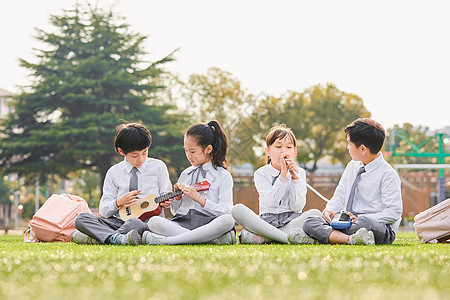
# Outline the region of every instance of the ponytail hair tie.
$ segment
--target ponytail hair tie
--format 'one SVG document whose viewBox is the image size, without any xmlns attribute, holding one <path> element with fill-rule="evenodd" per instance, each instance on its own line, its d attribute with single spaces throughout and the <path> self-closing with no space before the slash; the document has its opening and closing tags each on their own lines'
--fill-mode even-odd
<svg viewBox="0 0 450 300">
<path fill-rule="evenodd" d="M 215 131 L 215 127 L 214 124 L 210 124 L 213 122 L 211 120 L 207 125 L 214 131 Z"/>
</svg>

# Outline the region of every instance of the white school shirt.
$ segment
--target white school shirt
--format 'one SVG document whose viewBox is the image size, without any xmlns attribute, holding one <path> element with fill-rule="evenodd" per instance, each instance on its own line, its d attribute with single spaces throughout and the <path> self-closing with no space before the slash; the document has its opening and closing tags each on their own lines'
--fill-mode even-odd
<svg viewBox="0 0 450 300">
<path fill-rule="evenodd" d="M 129 188 L 132 166 L 125 158 L 123 161 L 114 165 L 108 170 L 104 181 L 103 190 L 103 194 L 100 201 L 99 208 L 99 212 L 102 217 L 108 218 L 114 215 L 118 216 L 118 212 L 119 208 L 116 205 L 116 200 L 125 194 L 129 192 Z M 149 195 L 153 194 L 158 196 L 166 193 L 172 191 L 172 186 L 169 178 L 169 174 L 166 166 L 164 162 L 158 159 L 151 158 L 147 158 L 143 165 L 139 167 L 136 173 L 138 177 L 138 189 L 142 191 L 138 198 L 143 198 Z"/>
<path fill-rule="evenodd" d="M 231 214 L 231 209 L 233 205 L 233 180 L 229 171 L 221 167 L 214 168 L 211 162 L 207 162 L 201 166 L 206 172 L 206 177 L 203 177 L 201 173 L 198 178 L 198 183 L 205 180 L 210 183 L 210 188 L 206 191 L 199 192 L 206 200 L 205 206 L 203 207 L 197 202 L 193 200 L 189 197 L 183 194 L 180 200 L 175 199 L 171 205 L 171 211 L 173 215 L 177 214 L 186 215 L 191 208 L 210 216 L 219 216 L 223 214 Z M 187 185 L 193 185 L 199 170 L 188 174 L 198 167 L 191 166 L 183 171 L 180 176 L 178 182 Z"/>
<path fill-rule="evenodd" d="M 402 212 L 401 182 L 397 173 L 384 159 L 381 153 L 374 160 L 365 166 L 366 172 L 362 173 L 358 186 L 358 197 L 354 197 L 353 208 L 353 212 L 358 216 L 364 216 L 369 217 L 381 223 L 387 224 L 391 224 L 393 230 L 397 233 Z M 350 191 L 359 169 L 364 164 L 360 161 L 350 161 L 346 167 L 333 196 L 325 208 L 338 212 L 346 209 Z"/>
<path fill-rule="evenodd" d="M 285 178 L 280 175 L 281 172 L 272 166 L 272 164 L 268 164 L 255 171 L 254 176 L 254 180 L 255 186 L 259 195 L 259 214 L 270 213 L 277 214 L 287 212 L 301 212 L 306 204 L 306 195 L 307 191 L 306 186 L 306 172 L 301 168 L 299 168 L 299 179 L 293 180 L 291 174 L 288 172 Z"/>
</svg>

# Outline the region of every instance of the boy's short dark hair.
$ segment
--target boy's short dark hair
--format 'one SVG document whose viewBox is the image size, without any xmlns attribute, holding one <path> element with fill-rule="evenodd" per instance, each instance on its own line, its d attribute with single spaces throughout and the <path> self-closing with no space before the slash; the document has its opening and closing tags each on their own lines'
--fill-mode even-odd
<svg viewBox="0 0 450 300">
<path fill-rule="evenodd" d="M 117 127 L 117 132 L 115 137 L 114 146 L 117 153 L 119 148 L 126 154 L 130 152 L 136 151 L 140 151 L 146 148 L 150 147 L 152 141 L 152 137 L 148 129 L 144 125 L 137 123 L 130 123 L 126 124 L 122 124 Z"/>
<path fill-rule="evenodd" d="M 385 131 L 383 127 L 377 122 L 369 118 L 360 118 L 347 125 L 344 130 L 346 135 L 352 143 L 353 143 L 358 147 L 361 145 L 363 145 L 369 149 L 371 154 L 377 154 L 381 149 L 383 145 L 385 138 Z"/>
</svg>

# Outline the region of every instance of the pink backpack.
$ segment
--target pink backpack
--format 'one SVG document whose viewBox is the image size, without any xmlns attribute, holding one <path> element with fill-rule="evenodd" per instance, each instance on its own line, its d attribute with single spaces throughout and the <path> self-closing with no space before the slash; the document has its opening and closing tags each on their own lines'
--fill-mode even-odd
<svg viewBox="0 0 450 300">
<path fill-rule="evenodd" d="M 450 199 L 448 199 L 420 213 L 413 218 L 415 222 L 413 226 L 419 238 L 422 243 L 428 243 L 447 242 L 450 238 Z"/>
<path fill-rule="evenodd" d="M 74 220 L 80 212 L 86 212 L 91 213 L 86 201 L 78 196 L 67 194 L 53 194 L 35 214 L 30 222 L 31 229 L 25 232 L 24 241 L 31 242 L 43 241 L 46 242 L 69 242 L 71 232 L 75 230 Z M 30 237 L 27 236 L 29 232 Z"/>
</svg>

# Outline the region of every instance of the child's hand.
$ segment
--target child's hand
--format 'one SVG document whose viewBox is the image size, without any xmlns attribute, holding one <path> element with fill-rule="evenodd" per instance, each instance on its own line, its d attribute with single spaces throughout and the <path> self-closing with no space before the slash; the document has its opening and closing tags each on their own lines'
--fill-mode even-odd
<svg viewBox="0 0 450 300">
<path fill-rule="evenodd" d="M 324 219 L 325 217 L 326 222 L 330 224 L 332 220 L 336 215 L 336 213 L 334 211 L 330 210 L 324 210 L 323 213 Z"/>
<path fill-rule="evenodd" d="M 351 220 L 352 224 L 353 223 L 358 219 L 357 216 L 356 216 L 350 212 L 345 212 L 346 214 L 350 216 Z"/>
<path fill-rule="evenodd" d="M 184 194 L 188 196 L 193 200 L 197 202 L 203 207 L 204 207 L 206 203 L 206 199 L 200 195 L 197 191 L 195 187 L 191 186 L 183 186 L 181 190 L 182 190 Z"/>
<path fill-rule="evenodd" d="M 285 159 L 287 166 L 287 167 L 291 175 L 293 180 L 294 180 L 298 179 L 298 175 L 297 177 L 298 171 L 298 167 L 292 159 L 287 158 Z"/>
<path fill-rule="evenodd" d="M 159 203 L 161 205 L 159 206 L 165 207 L 169 207 L 171 203 L 172 205 L 173 201 L 174 198 L 170 198 L 164 201 Z M 167 193 L 165 194 L 167 194 L 171 193 L 169 192 Z"/>
<path fill-rule="evenodd" d="M 286 177 L 288 170 L 288 164 L 286 160 L 284 159 L 288 157 L 288 155 L 287 154 L 283 152 L 280 156 L 280 161 L 279 163 L 281 167 L 281 171 L 280 175 L 285 178 L 287 178 Z"/>
<path fill-rule="evenodd" d="M 158 203 L 163 207 L 169 207 L 173 202 L 173 198 L 171 198 L 163 202 Z"/>
<path fill-rule="evenodd" d="M 124 205 L 129 205 L 133 203 L 137 202 L 138 196 L 139 195 L 141 194 L 141 190 L 135 190 L 125 194 L 121 197 L 116 200 L 116 203 L 117 207 L 120 207 Z"/>
<path fill-rule="evenodd" d="M 182 190 L 182 189 L 185 185 L 180 183 L 176 183 L 174 186 L 174 191 L 178 190 Z M 181 194 L 179 195 L 173 198 L 177 199 L 175 200 L 180 200 L 182 196 Z"/>
</svg>

